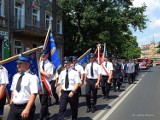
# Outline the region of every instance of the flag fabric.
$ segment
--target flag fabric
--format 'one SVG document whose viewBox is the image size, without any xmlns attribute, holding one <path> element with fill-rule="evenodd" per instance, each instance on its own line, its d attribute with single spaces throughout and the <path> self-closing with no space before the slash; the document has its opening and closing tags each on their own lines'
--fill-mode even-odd
<svg viewBox="0 0 160 120">
<path fill-rule="evenodd" d="M 50 52 L 49 57 L 50 58 L 48 58 L 52 63 L 54 66 L 54 70 L 53 75 L 55 73 L 57 69 L 61 66 L 61 63 L 58 55 L 58 51 L 57 51 L 54 39 L 52 34 L 51 31 L 47 42 L 45 40 L 46 44 L 46 47 L 42 48 L 45 49 L 49 50 L 49 54 Z M 52 95 L 51 85 L 50 84 L 41 73 L 41 79 L 43 82 L 50 96 Z"/>
<path fill-rule="evenodd" d="M 32 3 L 32 8 L 35 8 L 35 4 L 36 0 L 33 0 Z"/>
<path fill-rule="evenodd" d="M 101 64 L 104 60 L 105 56 L 107 56 L 106 44 L 104 44 L 103 54 L 102 55 L 101 60 Z"/>
<path fill-rule="evenodd" d="M 55 73 L 56 69 L 60 67 L 61 66 L 61 62 L 59 57 L 58 52 L 56 48 L 56 44 L 55 43 L 54 38 L 51 32 L 50 33 L 50 34 L 48 42 L 46 48 L 47 49 L 50 51 L 49 59 L 54 65 L 54 71 Z"/>
<path fill-rule="evenodd" d="M 95 52 L 97 60 L 97 63 L 100 64 L 101 64 L 101 57 L 102 55 L 101 44 L 99 44 L 98 43 L 97 48 Z"/>
<path fill-rule="evenodd" d="M 91 49 L 88 49 L 82 56 L 78 58 L 78 63 L 83 66 L 85 66 L 88 62 L 89 64 L 89 57 Z"/>
<path fill-rule="evenodd" d="M 46 80 L 44 76 L 41 74 L 41 79 L 43 82 L 49 94 L 49 96 L 52 96 L 52 91 L 50 83 Z"/>
<path fill-rule="evenodd" d="M 18 58 L 16 58 L 2 65 L 8 70 L 9 82 L 10 83 L 6 86 L 8 95 L 10 99 L 11 93 L 10 88 L 12 83 L 12 79 L 15 73 L 16 74 L 18 72 L 17 69 L 16 65 L 17 67 L 17 61 L 16 63 L 17 59 Z M 39 77 L 40 77 L 39 74 L 37 60 L 36 55 L 37 57 L 36 52 L 31 52 L 33 53 L 27 54 L 31 57 L 30 64 L 30 68 L 31 72 L 32 72 L 38 76 Z M 42 92 L 42 85 L 40 80 L 39 78 L 38 85 L 38 89 L 39 93 Z"/>
</svg>

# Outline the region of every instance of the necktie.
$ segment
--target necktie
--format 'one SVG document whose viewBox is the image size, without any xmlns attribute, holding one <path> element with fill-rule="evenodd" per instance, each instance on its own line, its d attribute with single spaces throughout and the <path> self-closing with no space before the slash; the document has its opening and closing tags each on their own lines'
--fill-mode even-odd
<svg viewBox="0 0 160 120">
<path fill-rule="evenodd" d="M 94 76 L 93 71 L 93 61 L 91 64 L 91 76 L 93 77 Z"/>
<path fill-rule="evenodd" d="M 107 63 L 106 61 L 105 67 L 107 68 Z"/>
<path fill-rule="evenodd" d="M 21 86 L 22 78 L 24 74 L 25 73 L 22 73 L 18 80 L 16 87 L 17 92 L 19 92 L 21 90 Z"/>
<path fill-rule="evenodd" d="M 42 68 L 44 71 L 44 66 L 45 62 L 43 61 Z"/>
<path fill-rule="evenodd" d="M 67 89 L 69 85 L 68 72 L 68 70 L 66 70 L 66 74 L 65 81 L 65 88 Z"/>
</svg>

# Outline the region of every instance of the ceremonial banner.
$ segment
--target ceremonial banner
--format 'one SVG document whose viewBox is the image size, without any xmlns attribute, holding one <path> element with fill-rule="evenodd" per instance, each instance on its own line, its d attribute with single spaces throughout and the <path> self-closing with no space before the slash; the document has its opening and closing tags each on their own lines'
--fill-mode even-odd
<svg viewBox="0 0 160 120">
<path fill-rule="evenodd" d="M 9 78 L 9 84 L 7 86 L 7 99 L 10 100 L 11 93 L 10 89 L 12 82 L 13 75 L 17 73 L 18 72 L 17 69 L 17 62 L 16 62 L 19 55 L 16 55 L 12 57 L 5 60 L 1 62 L 6 69 L 8 70 Z M 41 47 L 37 48 L 35 48 L 26 52 L 22 53 L 25 54 L 29 55 L 31 59 L 30 62 L 30 68 L 31 72 L 35 73 L 38 77 L 40 77 L 39 74 L 37 60 L 37 56 L 36 52 L 39 48 L 43 48 Z M 42 92 L 42 85 L 39 79 L 38 84 L 38 88 L 39 92 Z"/>
<path fill-rule="evenodd" d="M 78 58 L 78 63 L 83 66 L 85 66 L 88 62 L 89 64 L 89 56 L 91 49 L 91 48 L 87 50 L 82 56 Z"/>
<path fill-rule="evenodd" d="M 49 60 L 53 63 L 55 68 L 54 67 L 54 72 L 55 72 L 57 68 L 61 66 L 61 62 L 58 55 L 58 51 L 57 51 L 54 39 L 52 34 L 50 31 L 50 34 L 48 42 L 46 48 L 47 49 L 50 51 L 49 58 Z"/>
</svg>

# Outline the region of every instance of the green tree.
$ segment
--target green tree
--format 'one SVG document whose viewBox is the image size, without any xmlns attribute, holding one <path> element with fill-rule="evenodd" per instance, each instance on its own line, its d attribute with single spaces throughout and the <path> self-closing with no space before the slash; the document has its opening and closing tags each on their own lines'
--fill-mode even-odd
<svg viewBox="0 0 160 120">
<path fill-rule="evenodd" d="M 62 8 L 64 12 L 64 31 L 65 51 L 65 55 L 71 55 L 75 53 L 79 55 L 83 54 L 87 49 L 91 48 L 95 48 L 97 43 L 106 43 L 107 49 L 111 54 L 115 55 L 120 54 L 118 55 L 124 54 L 124 47 L 128 44 L 133 42 L 132 40 L 133 36 L 131 30 L 132 29 L 136 30 L 138 29 L 141 31 L 146 28 L 146 24 L 147 20 L 145 15 L 144 14 L 144 10 L 145 12 L 146 8 L 145 4 L 140 7 L 133 7 L 131 0 L 84 0 L 81 2 L 78 0 L 58 0 L 59 4 Z M 137 49 L 139 49 L 137 44 Z"/>
</svg>

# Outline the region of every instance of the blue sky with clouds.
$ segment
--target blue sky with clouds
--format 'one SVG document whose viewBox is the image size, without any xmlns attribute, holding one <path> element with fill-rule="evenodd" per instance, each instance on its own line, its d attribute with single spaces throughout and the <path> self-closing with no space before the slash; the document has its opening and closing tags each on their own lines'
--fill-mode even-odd
<svg viewBox="0 0 160 120">
<path fill-rule="evenodd" d="M 137 7 L 142 6 L 143 3 L 145 3 L 147 7 L 145 14 L 145 16 L 146 14 L 149 20 L 149 22 L 147 22 L 147 28 L 142 32 L 136 31 L 138 32 L 134 32 L 134 35 L 137 36 L 137 43 L 138 41 L 140 48 L 142 44 L 143 45 L 150 44 L 154 37 L 155 42 L 159 42 L 160 40 L 160 0 L 133 0 L 133 5 Z"/>
</svg>

